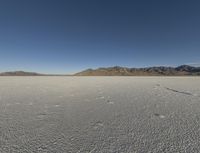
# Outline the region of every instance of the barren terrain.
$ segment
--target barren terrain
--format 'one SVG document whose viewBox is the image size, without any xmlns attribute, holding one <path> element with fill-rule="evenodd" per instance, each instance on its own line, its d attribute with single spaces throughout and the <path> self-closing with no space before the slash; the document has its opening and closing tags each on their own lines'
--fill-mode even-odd
<svg viewBox="0 0 200 153">
<path fill-rule="evenodd" d="M 36 77 L 0 77 L 0 153 L 87 153 L 159 153 L 163 152 L 172 153 L 176 152 L 185 153 L 198 153 L 200 150 L 200 77 L 55 77 L 40 76 Z"/>
</svg>

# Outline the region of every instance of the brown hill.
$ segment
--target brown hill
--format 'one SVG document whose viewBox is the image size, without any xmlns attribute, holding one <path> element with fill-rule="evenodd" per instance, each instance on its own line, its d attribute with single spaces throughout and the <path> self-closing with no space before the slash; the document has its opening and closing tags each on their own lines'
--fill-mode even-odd
<svg viewBox="0 0 200 153">
<path fill-rule="evenodd" d="M 77 76 L 177 76 L 192 75 L 196 75 L 194 76 L 200 75 L 200 67 L 194 67 L 186 65 L 182 65 L 178 67 L 166 67 L 162 66 L 158 67 L 138 68 L 132 68 L 120 67 L 118 66 L 105 68 L 91 69 L 87 69 L 87 70 L 74 74 Z"/>
</svg>

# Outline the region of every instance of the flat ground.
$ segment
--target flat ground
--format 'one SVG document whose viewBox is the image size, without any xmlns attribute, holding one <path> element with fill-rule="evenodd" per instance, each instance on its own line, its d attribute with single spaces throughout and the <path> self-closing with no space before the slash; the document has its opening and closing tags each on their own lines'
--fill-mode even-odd
<svg viewBox="0 0 200 153">
<path fill-rule="evenodd" d="M 200 77 L 0 77 L 0 153 L 52 153 L 115 153 L 155 153 L 168 152 L 173 153 L 177 152 L 182 153 L 196 153 L 200 152 Z"/>
</svg>

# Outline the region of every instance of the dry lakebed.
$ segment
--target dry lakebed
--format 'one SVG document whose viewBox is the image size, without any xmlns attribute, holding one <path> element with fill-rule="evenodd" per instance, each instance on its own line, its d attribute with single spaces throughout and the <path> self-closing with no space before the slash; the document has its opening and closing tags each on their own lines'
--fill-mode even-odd
<svg viewBox="0 0 200 153">
<path fill-rule="evenodd" d="M 162 153 L 196 153 L 200 152 L 200 77 L 75 77 L 37 76 L 39 77 L 0 77 L 0 153 Z"/>
</svg>

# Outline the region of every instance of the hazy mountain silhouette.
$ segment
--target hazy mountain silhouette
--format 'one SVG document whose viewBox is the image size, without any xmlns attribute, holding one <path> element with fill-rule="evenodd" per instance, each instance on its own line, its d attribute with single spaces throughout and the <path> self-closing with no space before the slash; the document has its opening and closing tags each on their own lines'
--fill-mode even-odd
<svg viewBox="0 0 200 153">
<path fill-rule="evenodd" d="M 33 72 L 17 71 L 13 71 L 11 72 L 4 72 L 0 73 L 0 76 L 41 76 L 44 74 L 41 74 Z"/>
</svg>

